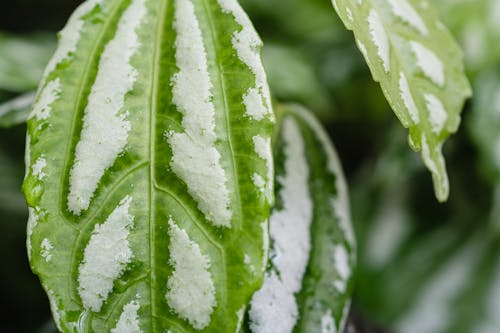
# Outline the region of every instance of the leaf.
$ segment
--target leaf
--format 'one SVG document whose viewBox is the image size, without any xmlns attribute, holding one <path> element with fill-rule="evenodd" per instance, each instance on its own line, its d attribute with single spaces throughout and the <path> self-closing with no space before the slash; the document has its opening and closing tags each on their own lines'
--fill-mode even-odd
<svg viewBox="0 0 500 333">
<path fill-rule="evenodd" d="M 55 48 L 55 42 L 53 36 L 42 34 L 37 34 L 29 36 L 17 36 L 4 33 L 0 33 L 0 89 L 16 92 L 22 92 L 35 89 L 41 78 L 43 70 Z"/>
<path fill-rule="evenodd" d="M 247 17 L 235 0 L 89 0 L 77 9 L 60 35 L 59 47 L 46 69 L 28 125 L 27 177 L 23 187 L 30 209 L 28 245 L 32 268 L 39 276 L 49 296 L 55 320 L 60 330 L 66 332 L 167 332 L 235 332 L 241 325 L 239 316 L 262 281 L 266 263 L 268 219 L 273 198 L 273 166 L 270 142 L 274 118 L 259 52 L 261 42 Z"/>
<path fill-rule="evenodd" d="M 29 92 L 18 96 L 12 99 L 0 104 L 0 127 L 5 128 L 15 126 L 24 123 L 27 119 L 31 110 L 31 106 L 34 100 L 35 94 L 34 92 Z"/>
<path fill-rule="evenodd" d="M 475 80 L 475 89 L 478 91 L 472 104 L 471 118 L 469 124 L 469 128 L 473 141 L 476 145 L 480 154 L 480 160 L 484 169 L 486 169 L 491 180 L 496 183 L 500 180 L 500 82 L 498 69 L 492 68 L 481 73 Z"/>
<path fill-rule="evenodd" d="M 328 136 L 319 123 L 307 110 L 295 105 L 283 106 L 274 148 L 276 164 L 276 192 L 277 204 L 272 213 L 270 223 L 271 248 L 270 260 L 262 288 L 253 297 L 249 312 L 249 329 L 254 332 L 342 332 L 350 305 L 350 298 L 353 286 L 353 272 L 355 261 L 355 244 L 350 217 L 347 188 L 337 156 Z"/>
<path fill-rule="evenodd" d="M 496 0 L 445 0 L 434 2 L 447 27 L 449 27 L 464 49 L 466 67 L 469 72 L 482 70 L 492 65 L 497 63 L 500 55 L 500 46 L 497 42 L 500 37 L 500 22 L 498 18 L 500 14 L 500 2 Z"/>
<path fill-rule="evenodd" d="M 463 160 L 463 151 L 455 149 L 452 159 L 458 158 L 459 166 L 454 172 L 457 182 L 457 192 L 446 205 L 438 205 L 429 198 L 419 198 L 423 174 L 408 150 L 402 150 L 403 142 L 393 139 L 401 137 L 403 129 L 397 127 L 398 131 L 388 131 L 384 150 L 377 158 L 377 162 L 367 166 L 366 178 L 358 181 L 351 187 L 356 231 L 359 247 L 355 302 L 359 311 L 369 318 L 377 318 L 378 323 L 399 332 L 428 332 L 445 333 L 492 332 L 497 319 L 491 313 L 498 313 L 498 305 L 493 304 L 498 298 L 492 290 L 498 287 L 498 278 L 493 271 L 497 269 L 498 255 L 498 241 L 490 228 L 485 228 L 488 215 L 489 193 L 480 186 L 473 186 L 480 182 L 471 170 L 471 161 Z M 490 326 L 489 330 L 481 331 L 480 326 Z M 363 216 L 358 213 L 360 209 L 365 211 Z"/>
<path fill-rule="evenodd" d="M 460 114 L 465 99 L 471 95 L 469 84 L 463 72 L 462 53 L 450 34 L 438 18 L 430 3 L 424 0 L 369 0 L 361 1 L 333 0 L 334 7 L 348 29 L 353 31 L 358 46 L 365 58 L 375 81 L 380 82 L 384 95 L 404 127 L 410 130 L 409 143 L 414 150 L 421 151 L 423 161 L 432 174 L 436 195 L 439 201 L 446 201 L 449 194 L 449 184 L 444 160 L 441 150 L 445 139 L 452 133 L 457 131 L 460 121 Z"/>
<path fill-rule="evenodd" d="M 19 216 L 24 217 L 26 213 L 26 206 L 25 201 L 20 190 L 20 185 L 22 182 L 22 167 L 1 145 L 0 148 L 0 211 L 2 218 L 3 226 L 9 226 L 8 216 Z"/>
<path fill-rule="evenodd" d="M 272 43 L 267 43 L 263 50 L 263 57 L 264 63 L 268 77 L 269 84 L 273 93 L 273 97 L 282 100 L 299 102 L 306 105 L 313 109 L 322 116 L 331 117 L 331 107 L 329 103 L 328 91 L 323 86 L 315 72 L 315 70 L 308 59 L 305 59 L 300 52 L 291 47 Z"/>
</svg>

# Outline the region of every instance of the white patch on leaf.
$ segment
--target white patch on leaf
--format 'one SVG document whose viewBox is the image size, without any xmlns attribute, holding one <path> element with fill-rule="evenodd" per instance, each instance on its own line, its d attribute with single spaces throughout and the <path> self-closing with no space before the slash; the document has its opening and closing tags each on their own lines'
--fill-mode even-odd
<svg viewBox="0 0 500 333">
<path fill-rule="evenodd" d="M 264 272 L 266 271 L 269 255 L 269 248 L 270 248 L 269 244 L 270 240 L 269 233 L 269 225 L 267 220 L 266 220 L 262 222 L 261 221 L 261 226 L 263 233 L 263 254 L 262 271 Z"/>
<path fill-rule="evenodd" d="M 76 50 L 77 45 L 80 38 L 84 23 L 84 16 L 91 12 L 95 7 L 101 4 L 104 0 L 87 0 L 80 5 L 75 11 L 64 28 L 59 34 L 59 38 L 58 47 L 46 68 L 44 73 L 44 77 L 47 77 L 56 67 L 60 63 Z"/>
<path fill-rule="evenodd" d="M 336 328 L 335 321 L 333 317 L 331 309 L 328 309 L 325 314 L 321 317 L 321 333 L 336 333 Z"/>
<path fill-rule="evenodd" d="M 417 63 L 419 67 L 427 77 L 437 85 L 441 87 L 445 84 L 444 64 L 443 63 L 434 52 L 418 42 L 413 41 L 409 43 L 416 57 Z"/>
<path fill-rule="evenodd" d="M 137 77 L 137 70 L 129 63 L 139 47 L 138 37 L 136 32 L 146 12 L 144 0 L 134 0 L 124 13 L 119 23 L 115 37 L 106 46 L 101 56 L 96 79 L 92 87 L 85 112 L 80 140 L 76 146 L 75 159 L 70 175 L 70 188 L 68 198 L 68 207 L 71 212 L 77 215 L 88 209 L 91 200 L 105 171 L 113 165 L 116 159 L 125 150 L 131 125 L 126 116 L 128 112 L 123 112 L 126 94 L 132 90 Z"/>
<path fill-rule="evenodd" d="M 170 264 L 173 266 L 174 270 L 167 283 L 168 291 L 165 296 L 168 304 L 180 317 L 188 321 L 195 329 L 200 330 L 206 327 L 210 324 L 210 318 L 216 305 L 215 289 L 211 273 L 209 272 L 210 264 L 209 257 L 202 254 L 199 245 L 190 239 L 187 233 L 176 225 L 170 217 L 169 224 L 169 229 L 170 243 L 169 247 L 170 257 Z"/>
<path fill-rule="evenodd" d="M 431 94 L 425 94 L 424 97 L 426 101 L 426 105 L 429 112 L 429 118 L 432 130 L 436 134 L 440 134 L 444 127 L 448 118 L 447 113 L 443 105 L 439 99 L 435 95 Z"/>
<path fill-rule="evenodd" d="M 272 151 L 271 142 L 270 138 L 266 138 L 258 135 L 253 137 L 254 149 L 258 156 L 266 162 L 266 166 L 267 172 L 265 183 L 265 192 L 267 197 L 270 198 L 272 197 L 273 188 L 274 170 L 273 158 Z M 257 182 L 260 182 L 260 180 L 254 178 L 254 184 L 257 185 Z M 263 178 L 261 175 L 260 177 L 262 180 Z M 258 187 L 261 188 L 263 191 L 263 187 Z"/>
<path fill-rule="evenodd" d="M 395 15 L 404 21 L 409 24 L 417 30 L 423 35 L 428 35 L 428 30 L 421 16 L 417 12 L 410 4 L 407 0 L 387 0 L 390 4 Z"/>
<path fill-rule="evenodd" d="M 46 120 L 50 115 L 51 109 L 51 105 L 60 97 L 61 91 L 61 86 L 60 79 L 58 78 L 52 81 L 51 81 L 44 86 L 39 93 L 33 106 L 33 109 L 28 119 L 35 118 L 39 121 Z"/>
<path fill-rule="evenodd" d="M 125 305 L 117 323 L 115 328 L 111 329 L 111 333 L 139 333 L 143 332 L 140 327 L 138 316 L 138 311 L 140 307 L 139 302 L 135 300 Z"/>
<path fill-rule="evenodd" d="M 371 38 L 378 51 L 378 55 L 382 62 L 385 72 L 389 72 L 390 68 L 390 47 L 389 40 L 381 19 L 377 12 L 373 9 L 368 16 L 368 21 Z"/>
<path fill-rule="evenodd" d="M 51 251 L 53 248 L 53 246 L 51 242 L 46 238 L 42 241 L 41 246 L 40 255 L 44 258 L 47 263 L 51 261 L 52 257 Z"/>
<path fill-rule="evenodd" d="M 127 238 L 133 225 L 134 217 L 128 213 L 132 199 L 133 198 L 126 196 L 108 217 L 104 223 L 96 225 L 89 242 L 84 251 L 84 257 L 82 262 L 79 267 L 78 283 L 79 283 L 78 291 L 83 303 L 84 307 L 94 312 L 99 312 L 104 301 L 106 300 L 113 289 L 114 281 L 121 276 L 132 257 L 132 252 Z"/>
<path fill-rule="evenodd" d="M 25 176 L 26 178 L 29 174 L 29 173 L 31 166 L 31 137 L 28 132 L 26 135 L 25 146 L 25 153 L 24 157 L 25 165 Z"/>
<path fill-rule="evenodd" d="M 238 320 L 236 328 L 235 333 L 239 333 L 243 324 L 244 317 L 246 309 L 246 305 L 244 305 L 238 311 L 236 315 Z"/>
<path fill-rule="evenodd" d="M 349 20 L 349 21 L 353 22 L 353 15 L 351 10 L 347 7 L 346 8 L 346 13 Z"/>
<path fill-rule="evenodd" d="M 351 271 L 349 263 L 349 255 L 346 250 L 344 246 L 336 245 L 333 253 L 335 268 L 338 273 L 339 277 L 334 281 L 334 285 L 338 292 L 342 294 L 346 293 L 347 282 L 351 274 Z"/>
<path fill-rule="evenodd" d="M 263 285 L 260 290 L 255 293 L 252 299 L 249 313 L 250 319 L 250 328 L 253 333 L 266 333 L 270 332 L 277 333 L 291 333 L 298 318 L 298 307 L 293 293 L 288 289 L 274 271 L 265 274 Z"/>
<path fill-rule="evenodd" d="M 436 191 L 437 198 L 442 201 L 446 199 L 449 193 L 449 183 L 448 176 L 446 172 L 446 164 L 443 156 L 441 151 L 442 147 L 442 142 L 437 144 L 432 151 L 430 147 L 425 134 L 422 134 L 421 144 L 422 148 L 422 158 L 424 163 L 431 172 L 434 180 Z"/>
<path fill-rule="evenodd" d="M 40 181 L 41 180 L 46 176 L 46 173 L 43 171 L 47 164 L 45 159 L 43 157 L 39 157 L 34 164 L 33 163 L 32 170 L 33 176 L 37 177 Z"/>
<path fill-rule="evenodd" d="M 261 192 L 264 192 L 265 190 L 266 180 L 265 182 L 264 178 L 256 173 L 255 172 L 252 176 L 252 181 L 255 186 L 259 188 Z"/>
<path fill-rule="evenodd" d="M 400 94 L 404 104 L 409 113 L 410 117 L 415 125 L 419 124 L 420 120 L 418 110 L 415 103 L 405 74 L 401 71 L 400 76 L 399 84 Z"/>
<path fill-rule="evenodd" d="M 489 51 L 488 46 L 487 36 L 486 36 L 483 22 L 471 21 L 466 25 L 462 31 L 461 35 L 462 45 L 466 62 L 467 67 L 469 66 L 475 68 L 482 65 Z"/>
<path fill-rule="evenodd" d="M 351 219 L 348 190 L 345 178 L 339 158 L 332 143 L 325 130 L 319 121 L 306 110 L 303 110 L 300 114 L 301 118 L 305 121 L 315 134 L 317 138 L 321 143 L 321 147 L 325 150 L 328 162 L 328 170 L 335 175 L 336 183 L 337 195 L 331 198 L 332 207 L 335 214 L 339 220 L 339 225 L 351 247 L 355 247 L 355 237 Z"/>
<path fill-rule="evenodd" d="M 266 273 L 264 283 L 261 289 L 255 293 L 251 303 L 250 318 L 252 331 L 256 333 L 261 332 L 290 332 L 295 325 L 298 315 L 298 307 L 296 303 L 294 294 L 300 291 L 311 248 L 310 227 L 312 222 L 313 206 L 309 191 L 309 170 L 305 156 L 305 147 L 301 132 L 295 120 L 287 118 L 283 120 L 283 133 L 285 156 L 285 174 L 276 180 L 283 186 L 279 195 L 283 202 L 283 210 L 272 212 L 270 226 L 270 236 L 273 242 L 273 250 L 275 255 L 271 256 L 271 260 L 279 275 L 274 272 Z"/>
<path fill-rule="evenodd" d="M 216 140 L 215 127 L 215 108 L 211 101 L 212 97 L 211 90 L 213 89 L 208 71 L 207 58 L 199 25 L 192 2 L 184 0 L 176 0 L 175 5 L 175 12 L 174 27 L 177 32 L 175 57 L 179 72 L 172 77 L 173 93 L 173 101 L 183 116 L 182 124 L 184 128 L 184 133 L 169 132 L 166 136 L 172 150 L 173 155 L 171 163 L 172 170 L 186 183 L 189 192 L 198 203 L 198 207 L 204 214 L 207 219 L 216 226 L 230 227 L 232 214 L 229 208 L 230 204 L 229 192 L 226 186 L 227 180 L 225 172 L 220 163 L 221 156 L 215 145 Z"/>
<path fill-rule="evenodd" d="M 410 230 L 410 222 L 407 220 L 408 216 L 406 213 L 403 202 L 399 193 L 397 197 L 390 197 L 381 204 L 371 224 L 368 234 L 367 240 L 365 241 L 366 247 L 366 252 L 369 266 L 378 269 L 385 267 L 396 254 L 398 249 L 405 240 Z"/>
<path fill-rule="evenodd" d="M 361 52 L 365 59 L 368 60 L 368 53 L 366 47 L 363 42 L 359 41 L 361 40 L 356 40 L 356 45 L 357 43 L 358 48 Z"/>
<path fill-rule="evenodd" d="M 56 296 L 52 290 L 47 290 L 47 293 L 49 301 L 50 307 L 54 322 L 57 328 L 60 332 L 63 332 L 60 322 L 61 320 L 58 305 L 57 307 L 58 300 Z"/>
<path fill-rule="evenodd" d="M 34 229 L 38 223 L 38 213 L 36 209 L 31 207 L 28 207 L 28 211 L 29 215 L 28 214 L 27 231 L 27 237 L 26 242 L 28 257 L 31 262 L 31 254 L 32 248 L 31 239 L 33 232 Z"/>
<path fill-rule="evenodd" d="M 406 311 L 404 316 L 399 321 L 396 326 L 398 331 L 408 333 L 435 332 L 442 332 L 447 331 L 449 324 L 453 318 L 456 299 L 462 292 L 468 288 L 470 279 L 475 272 L 477 262 L 477 258 L 481 258 L 481 247 L 478 239 L 473 239 L 457 254 L 437 271 L 427 284 L 426 282 L 423 289 L 418 291 L 418 296 L 412 308 Z"/>
<path fill-rule="evenodd" d="M 247 15 L 236 0 L 217 0 L 223 11 L 223 12 L 232 14 L 238 24 L 242 27 L 241 30 L 233 34 L 232 43 L 237 53 L 240 60 L 247 65 L 255 76 L 255 87 L 249 88 L 243 99 L 246 109 L 246 114 L 253 119 L 258 121 L 262 120 L 267 116 L 274 120 L 274 116 L 272 110 L 270 94 L 265 71 L 262 64 L 260 53 L 260 49 L 262 46 L 262 42 Z"/>
</svg>

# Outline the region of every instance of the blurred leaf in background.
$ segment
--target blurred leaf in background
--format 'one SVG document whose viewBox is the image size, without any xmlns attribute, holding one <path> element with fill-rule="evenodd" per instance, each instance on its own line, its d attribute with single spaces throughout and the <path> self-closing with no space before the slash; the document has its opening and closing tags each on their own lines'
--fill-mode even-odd
<svg viewBox="0 0 500 333">
<path fill-rule="evenodd" d="M 5 33 L 0 33 L 0 89 L 6 91 L 17 93 L 36 89 L 41 78 L 44 69 L 55 49 L 55 35 L 47 33 L 41 33 L 30 35 L 13 35 Z"/>
<path fill-rule="evenodd" d="M 44 1 L 20 0 L 3 4 L 0 13 L 0 246 L 1 260 L 5 268 L 0 277 L 0 288 L 2 332 L 31 332 L 50 333 L 55 332 L 50 315 L 49 305 L 45 294 L 38 280 L 30 270 L 26 254 L 26 236 L 27 208 L 21 190 L 22 179 L 24 172 L 24 148 L 26 128 L 23 124 L 30 110 L 35 91 L 44 69 L 55 48 L 56 40 L 56 30 L 61 28 L 72 10 L 79 2 L 58 0 Z"/>
</svg>

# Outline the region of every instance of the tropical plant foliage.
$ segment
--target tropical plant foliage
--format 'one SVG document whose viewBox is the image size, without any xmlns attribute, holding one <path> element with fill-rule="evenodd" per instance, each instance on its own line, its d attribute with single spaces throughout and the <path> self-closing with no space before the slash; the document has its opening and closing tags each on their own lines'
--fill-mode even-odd
<svg viewBox="0 0 500 333">
<path fill-rule="evenodd" d="M 332 1 L 324 0 L 241 0 L 244 11 L 235 0 L 88 0 L 74 11 L 54 46 L 54 32 L 16 35 L 6 32 L 0 35 L 0 128 L 0 207 L 2 235 L 13 235 L 1 242 L 8 274 L 2 275 L 2 298 L 11 304 L 5 331 L 74 332 L 235 332 L 340 332 L 345 328 L 352 297 L 354 318 L 364 318 L 402 332 L 496 332 L 500 281 L 498 270 L 498 214 L 500 206 L 498 143 L 499 69 L 498 30 L 500 2 L 496 0 L 427 1 L 423 0 Z M 48 306 L 37 282 L 32 280 L 23 257 L 23 225 L 29 210 L 27 249 L 32 269 L 39 277 L 49 299 L 55 324 L 48 320 Z M 465 99 L 472 95 L 462 62 L 462 54 L 454 36 L 464 51 L 465 67 L 475 94 L 463 113 L 463 129 L 444 146 L 448 175 L 441 149 L 450 134 L 457 132 Z M 25 120 L 28 128 L 24 190 L 29 209 L 24 205 L 20 191 Z M 351 190 L 350 208 L 345 180 L 330 138 L 335 139 Z M 62 26 L 65 16 L 55 14 L 42 27 Z M 437 204 L 424 165 L 432 174 L 437 198 L 448 203 Z M 15 320 L 17 314 L 33 313 L 34 321 Z M 390 108 L 409 133 L 409 137 L 391 118 Z M 406 146 L 406 142 L 422 155 L 423 163 Z M 366 324 L 353 322 L 359 331 Z M 263 65 L 259 56 L 263 39 Z M 350 229 L 352 211 L 355 233 Z"/>
</svg>

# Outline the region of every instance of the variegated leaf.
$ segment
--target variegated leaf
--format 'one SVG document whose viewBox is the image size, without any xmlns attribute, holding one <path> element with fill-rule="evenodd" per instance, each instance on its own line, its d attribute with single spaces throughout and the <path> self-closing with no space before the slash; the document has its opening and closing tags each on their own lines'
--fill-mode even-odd
<svg viewBox="0 0 500 333">
<path fill-rule="evenodd" d="M 24 123 L 27 119 L 30 113 L 32 104 L 34 100 L 35 94 L 34 92 L 27 92 L 12 99 L 0 104 L 0 127 L 9 127 Z"/>
<path fill-rule="evenodd" d="M 28 123 L 27 175 L 24 190 L 30 209 L 28 245 L 32 269 L 38 274 L 49 296 L 54 317 L 60 330 L 66 332 L 236 332 L 241 325 L 240 316 L 263 278 L 267 257 L 268 217 L 273 198 L 273 165 L 270 141 L 274 119 L 267 85 L 259 54 L 261 42 L 248 18 L 235 0 L 88 0 L 77 9 L 60 35 L 59 47 L 47 68 Z"/>
<path fill-rule="evenodd" d="M 0 89 L 19 93 L 35 89 L 42 76 L 43 70 L 55 48 L 55 40 L 54 36 L 48 34 L 16 35 L 0 32 Z"/>
<path fill-rule="evenodd" d="M 441 201 L 445 201 L 449 193 L 449 183 L 442 151 L 442 146 L 446 138 L 457 130 L 460 122 L 460 114 L 464 101 L 471 93 L 469 84 L 463 72 L 462 52 L 448 31 L 438 18 L 431 4 L 424 0 L 332 0 L 335 8 L 347 28 L 353 31 L 359 48 L 366 60 L 375 81 L 380 82 L 384 94 L 403 126 L 410 129 L 409 143 L 414 150 L 421 151 L 423 161 L 432 174 L 437 198 Z"/>
<path fill-rule="evenodd" d="M 464 51 L 466 67 L 468 71 L 474 71 L 481 70 L 498 62 L 500 54 L 500 44 L 497 42 L 500 37 L 500 0 L 443 0 L 434 2 L 444 22 L 450 29 L 460 42 Z"/>
<path fill-rule="evenodd" d="M 249 325 L 247 329 L 255 333 L 274 332 L 278 333 L 299 332 L 342 332 L 350 303 L 350 297 L 353 286 L 353 272 L 355 260 L 355 242 L 351 224 L 347 190 L 344 178 L 337 156 L 328 136 L 319 123 L 308 111 L 295 105 L 288 105 L 283 107 L 274 149 L 276 164 L 276 194 L 277 204 L 271 215 L 270 226 L 271 247 L 270 260 L 262 288 L 253 296 L 248 316 Z"/>
</svg>

